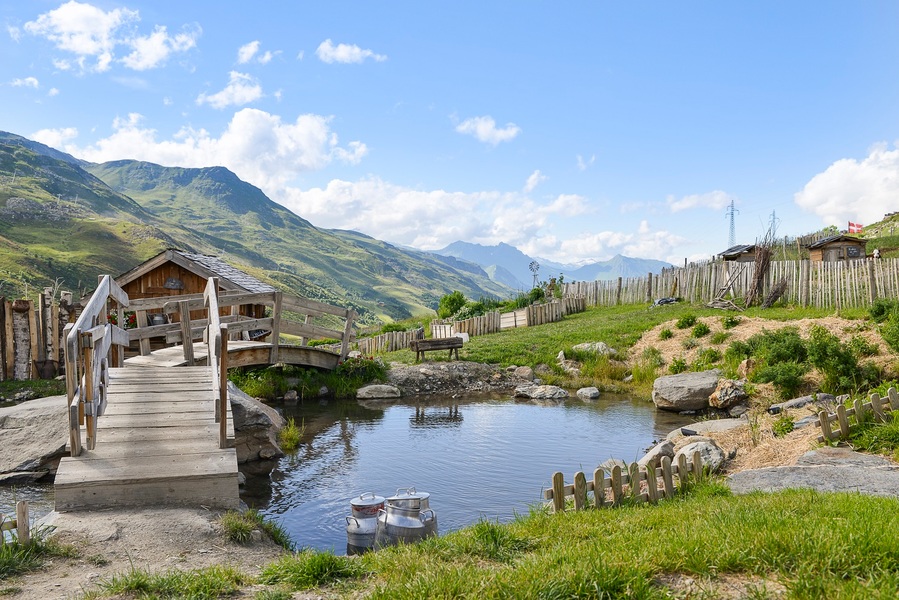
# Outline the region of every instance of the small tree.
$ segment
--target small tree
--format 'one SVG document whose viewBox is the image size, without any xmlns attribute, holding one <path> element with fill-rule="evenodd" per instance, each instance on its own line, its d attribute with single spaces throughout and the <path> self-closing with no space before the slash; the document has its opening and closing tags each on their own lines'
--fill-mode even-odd
<svg viewBox="0 0 899 600">
<path fill-rule="evenodd" d="M 466 304 L 466 300 L 464 294 L 457 290 L 445 295 L 439 301 L 437 313 L 439 318 L 444 319 L 449 317 L 457 312 Z"/>
</svg>

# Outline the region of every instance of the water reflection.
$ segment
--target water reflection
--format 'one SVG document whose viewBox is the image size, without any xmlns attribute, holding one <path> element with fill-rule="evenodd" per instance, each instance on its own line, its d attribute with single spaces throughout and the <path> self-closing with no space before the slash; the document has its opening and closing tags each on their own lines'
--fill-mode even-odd
<svg viewBox="0 0 899 600">
<path fill-rule="evenodd" d="M 675 428 L 690 422 L 688 418 L 656 410 L 649 401 L 607 396 L 595 402 L 569 401 L 557 407 L 514 402 L 505 397 L 480 396 L 464 398 L 423 398 L 385 406 L 336 401 L 285 407 L 285 414 L 306 426 L 302 445 L 295 455 L 280 460 L 269 477 L 249 477 L 243 500 L 282 523 L 298 544 L 342 552 L 346 546 L 345 517 L 349 512 L 349 499 L 367 491 L 389 496 L 398 488 L 412 487 L 431 493 L 431 507 L 438 513 L 442 532 L 471 524 L 482 517 L 507 521 L 541 500 L 542 490 L 550 485 L 551 473 L 561 469 L 569 479 L 576 470 L 590 472 L 608 458 L 636 459 L 654 442 Z"/>
</svg>

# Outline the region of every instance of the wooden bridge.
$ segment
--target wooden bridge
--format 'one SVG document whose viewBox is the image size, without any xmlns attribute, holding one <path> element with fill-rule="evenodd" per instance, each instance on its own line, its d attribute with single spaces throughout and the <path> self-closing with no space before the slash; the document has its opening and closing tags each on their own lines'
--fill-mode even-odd
<svg viewBox="0 0 899 600">
<path fill-rule="evenodd" d="M 65 327 L 65 358 L 71 456 L 61 460 L 55 481 L 56 510 L 86 510 L 105 507 L 158 505 L 221 508 L 239 507 L 236 451 L 233 447 L 234 433 L 227 393 L 227 371 L 230 367 L 282 363 L 332 369 L 346 356 L 352 336 L 353 311 L 276 292 L 259 294 L 219 293 L 217 278 L 209 278 L 205 293 L 131 301 L 111 277 L 105 275 L 76 322 Z M 126 309 L 135 313 L 138 327 L 126 330 L 109 321 L 109 314 L 123 315 Z M 308 339 L 331 338 L 338 340 L 339 353 L 307 346 Z M 251 318 L 240 314 L 239 306 L 266 304 L 266 318 Z M 346 320 L 341 331 L 312 323 L 316 317 Z M 174 322 L 143 326 L 154 311 Z M 141 353 L 125 360 L 125 348 L 136 341 Z M 265 332 L 268 341 L 246 340 L 246 332 Z M 163 337 L 169 345 L 151 352 L 150 340 Z M 300 344 L 281 344 L 281 334 L 298 336 Z M 303 317 L 302 322 L 285 318 L 285 314 Z"/>
</svg>

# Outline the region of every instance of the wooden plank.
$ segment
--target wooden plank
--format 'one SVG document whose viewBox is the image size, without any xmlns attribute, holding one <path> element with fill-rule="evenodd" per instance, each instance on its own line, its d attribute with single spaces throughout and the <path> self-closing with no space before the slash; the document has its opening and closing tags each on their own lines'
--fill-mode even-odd
<svg viewBox="0 0 899 600">
<path fill-rule="evenodd" d="M 13 324 L 12 303 L 9 301 L 4 301 L 4 326 L 5 358 L 5 375 L 6 379 L 14 379 L 15 375 L 15 350 Z"/>
<path fill-rule="evenodd" d="M 883 400 L 880 397 L 878 393 L 874 392 L 870 396 L 870 403 L 871 409 L 877 422 L 883 423 L 887 421 L 887 418 L 882 409 Z"/>
<path fill-rule="evenodd" d="M 58 470 L 55 481 L 55 486 L 57 490 L 74 485 L 84 486 L 99 485 L 109 482 L 121 485 L 151 480 L 172 481 L 182 478 L 199 478 L 237 472 L 236 451 L 233 449 L 214 449 L 209 452 L 155 457 L 153 461 L 137 461 L 126 458 L 110 458 L 87 460 L 63 457 L 59 464 L 67 463 L 65 469 Z"/>
<path fill-rule="evenodd" d="M 848 437 L 850 432 L 850 428 L 848 420 L 847 409 L 843 404 L 837 405 L 837 418 L 839 423 L 840 431 L 840 437 L 844 439 Z"/>
<path fill-rule="evenodd" d="M 594 472 L 593 480 L 594 502 L 594 506 L 597 508 L 603 508 L 606 504 L 605 495 L 605 491 L 607 487 L 607 480 L 604 469 L 598 467 Z"/>
<path fill-rule="evenodd" d="M 552 477 L 552 488 L 553 494 L 552 498 L 553 504 L 553 511 L 557 513 L 559 512 L 563 512 L 565 507 L 564 484 L 564 475 L 560 472 L 555 472 Z"/>
<path fill-rule="evenodd" d="M 131 482 L 126 485 L 112 484 L 85 486 L 72 486 L 59 488 L 55 494 L 55 508 L 59 511 L 111 508 L 126 506 L 180 506 L 192 508 L 235 509 L 239 508 L 239 496 L 237 492 L 237 473 L 199 478 L 184 478 L 177 480 L 155 480 Z"/>
<path fill-rule="evenodd" d="M 29 367 L 30 379 L 38 379 L 36 368 L 37 361 L 41 359 L 40 346 L 40 339 L 39 332 L 41 324 L 33 300 L 28 300 L 28 318 L 30 345 L 30 365 Z"/>
<path fill-rule="evenodd" d="M 92 460 L 107 461 L 111 458 L 121 459 L 125 458 L 146 457 L 184 456 L 195 455 L 201 456 L 217 448 L 217 440 L 215 435 L 199 436 L 193 435 L 188 437 L 174 438 L 161 438 L 153 440 L 141 440 L 139 444 L 134 440 L 126 438 L 115 441 L 107 439 L 107 430 L 101 430 L 101 442 L 95 450 L 83 452 L 77 461 L 88 461 Z"/>
<path fill-rule="evenodd" d="M 649 502 L 655 504 L 659 498 L 659 494 L 657 486 L 657 477 L 655 471 L 655 463 L 653 462 L 648 467 L 646 473 L 647 490 Z"/>
<path fill-rule="evenodd" d="M 620 466 L 616 465 L 612 468 L 611 475 L 611 484 L 613 499 L 613 506 L 619 506 L 623 498 L 623 492 L 622 471 Z"/>
<path fill-rule="evenodd" d="M 673 498 L 675 491 L 673 480 L 671 458 L 667 456 L 663 456 L 661 460 L 661 466 L 662 474 L 665 490 L 665 496 L 668 498 Z"/>
<path fill-rule="evenodd" d="M 575 510 L 583 510 L 587 504 L 587 484 L 585 474 L 579 471 L 574 475 L 574 506 Z"/>
</svg>

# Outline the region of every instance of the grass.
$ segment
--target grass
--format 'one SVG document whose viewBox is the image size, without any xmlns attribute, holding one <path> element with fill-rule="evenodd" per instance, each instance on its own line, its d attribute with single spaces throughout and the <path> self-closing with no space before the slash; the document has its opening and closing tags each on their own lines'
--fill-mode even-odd
<svg viewBox="0 0 899 600">
<path fill-rule="evenodd" d="M 136 598 L 210 600 L 232 595 L 244 585 L 250 582 L 250 578 L 235 568 L 229 566 L 216 565 L 202 569 L 185 571 L 175 570 L 159 574 L 154 574 L 142 569 L 133 568 L 127 573 L 114 575 L 98 584 L 103 596 L 124 596 Z"/>
<path fill-rule="evenodd" d="M 281 449 L 286 453 L 295 452 L 299 447 L 303 435 L 305 431 L 305 424 L 297 425 L 293 417 L 289 417 L 285 426 L 278 431 L 278 442 Z"/>
<path fill-rule="evenodd" d="M 277 523 L 267 519 L 254 508 L 243 512 L 229 511 L 223 514 L 220 522 L 226 536 L 229 540 L 241 544 L 249 543 L 253 530 L 259 530 L 268 535 L 270 539 L 280 546 L 290 551 L 294 550 L 295 545 L 283 527 Z"/>
<path fill-rule="evenodd" d="M 77 554 L 73 546 L 61 544 L 48 537 L 50 532 L 46 530 L 37 530 L 32 532 L 32 542 L 27 545 L 21 545 L 17 543 L 10 543 L 0 546 L 0 581 L 19 574 L 39 568 L 49 558 L 71 558 Z"/>
</svg>

